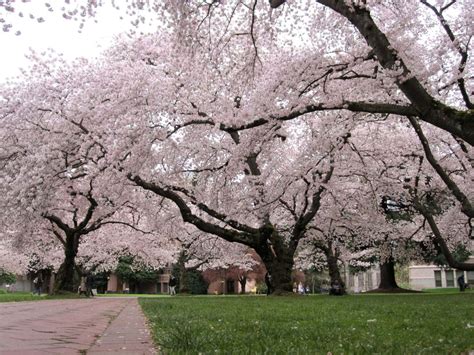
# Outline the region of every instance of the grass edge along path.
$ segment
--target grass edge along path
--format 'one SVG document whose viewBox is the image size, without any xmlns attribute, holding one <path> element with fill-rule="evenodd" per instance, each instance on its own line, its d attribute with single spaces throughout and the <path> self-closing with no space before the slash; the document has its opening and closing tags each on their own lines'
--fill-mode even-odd
<svg viewBox="0 0 474 355">
<path fill-rule="evenodd" d="M 39 296 L 30 292 L 4 292 L 0 293 L 0 303 L 11 302 L 36 301 L 50 300 L 57 299 L 68 299 L 85 298 L 85 296 L 80 296 L 76 293 L 72 293 L 53 295 L 49 295 L 44 293 Z M 166 298 L 170 295 L 152 294 L 95 294 L 94 297 L 103 298 L 139 298 Z"/>
<path fill-rule="evenodd" d="M 474 292 L 461 294 L 363 295 L 338 297 L 322 296 L 287 297 L 179 297 L 155 299 L 138 299 L 148 320 L 156 346 L 166 354 L 314 354 L 364 353 L 423 354 L 469 353 L 474 350 Z"/>
<path fill-rule="evenodd" d="M 29 292 L 11 292 L 7 293 L 0 293 L 0 303 L 11 302 L 37 301 L 49 300 L 58 299 L 74 299 L 80 296 L 75 293 L 70 293 L 66 294 L 56 295 L 41 294 L 40 296 Z"/>
</svg>

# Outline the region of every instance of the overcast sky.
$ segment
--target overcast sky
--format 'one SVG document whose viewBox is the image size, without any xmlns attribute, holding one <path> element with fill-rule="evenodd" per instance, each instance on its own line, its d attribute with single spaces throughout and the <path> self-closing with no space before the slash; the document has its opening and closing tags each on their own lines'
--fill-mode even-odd
<svg viewBox="0 0 474 355">
<path fill-rule="evenodd" d="M 28 60 L 24 57 L 29 51 L 29 47 L 40 53 L 49 47 L 58 52 L 64 53 L 65 57 L 69 59 L 81 56 L 86 57 L 96 56 L 104 49 L 110 46 L 114 37 L 130 28 L 128 21 L 119 19 L 119 15 L 116 10 L 106 7 L 98 9 L 97 24 L 94 19 L 88 19 L 81 33 L 79 33 L 79 22 L 63 19 L 61 11 L 47 12 L 44 0 L 34 0 L 36 1 L 24 4 L 18 2 L 18 8 L 12 13 L 6 11 L 0 7 L 0 18 L 4 18 L 6 22 L 13 25 L 9 33 L 2 31 L 2 24 L 0 24 L 0 46 L 1 50 L 0 61 L 0 81 L 4 81 L 9 77 L 20 75 L 20 67 L 28 67 Z M 40 23 L 35 19 L 30 19 L 29 14 L 34 14 L 35 18 L 44 17 L 45 21 Z M 21 35 L 16 35 L 16 31 L 21 31 Z M 23 18 L 18 15 L 23 12 Z M 54 0 L 59 3 L 63 0 Z"/>
</svg>

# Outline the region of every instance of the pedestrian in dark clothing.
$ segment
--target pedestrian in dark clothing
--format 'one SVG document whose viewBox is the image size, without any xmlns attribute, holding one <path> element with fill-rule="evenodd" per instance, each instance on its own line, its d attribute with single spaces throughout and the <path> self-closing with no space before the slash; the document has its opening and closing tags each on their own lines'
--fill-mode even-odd
<svg viewBox="0 0 474 355">
<path fill-rule="evenodd" d="M 92 288 L 93 286 L 93 282 L 94 282 L 92 274 L 89 273 L 86 278 L 86 296 L 88 297 L 93 296 Z"/>
<path fill-rule="evenodd" d="M 343 295 L 343 289 L 340 283 L 336 279 L 331 285 L 331 287 L 329 293 L 330 295 L 334 295 L 338 296 Z"/>
<path fill-rule="evenodd" d="M 267 295 L 271 295 L 273 291 L 272 283 L 272 279 L 271 275 L 267 272 L 265 275 L 265 281 L 267 288 Z"/>
<path fill-rule="evenodd" d="M 41 291 L 43 283 L 43 281 L 41 273 L 38 273 L 36 277 L 34 278 L 33 283 L 34 286 L 34 290 L 33 294 L 41 295 Z"/>
<path fill-rule="evenodd" d="M 169 286 L 169 291 L 170 295 L 176 295 L 176 291 L 177 281 L 175 277 L 173 276 L 170 277 Z"/>
<path fill-rule="evenodd" d="M 461 292 L 464 292 L 467 287 L 467 286 L 465 282 L 464 275 L 462 275 L 457 279 L 459 287 Z"/>
</svg>

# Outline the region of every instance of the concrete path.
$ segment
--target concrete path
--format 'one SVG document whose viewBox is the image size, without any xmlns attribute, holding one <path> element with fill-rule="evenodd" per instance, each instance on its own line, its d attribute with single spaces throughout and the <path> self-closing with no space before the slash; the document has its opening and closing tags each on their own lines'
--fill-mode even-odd
<svg viewBox="0 0 474 355">
<path fill-rule="evenodd" d="M 139 306 L 136 298 L 93 298 L 89 299 L 59 300 L 49 300 L 33 302 L 0 303 L 0 355 L 89 354 L 155 354 L 144 316 Z"/>
</svg>

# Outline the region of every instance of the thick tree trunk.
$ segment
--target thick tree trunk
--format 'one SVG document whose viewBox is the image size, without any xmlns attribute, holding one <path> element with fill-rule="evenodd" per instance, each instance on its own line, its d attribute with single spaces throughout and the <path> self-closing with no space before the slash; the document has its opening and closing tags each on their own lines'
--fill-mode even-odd
<svg viewBox="0 0 474 355">
<path fill-rule="evenodd" d="M 399 289 L 399 287 L 396 282 L 395 275 L 395 263 L 391 260 L 386 261 L 388 262 L 382 263 L 380 265 L 380 283 L 378 289 L 381 290 L 386 290 Z"/>
<path fill-rule="evenodd" d="M 418 293 L 419 291 L 401 288 L 397 284 L 395 276 L 395 262 L 391 255 L 388 259 L 383 262 L 380 262 L 380 282 L 378 288 L 372 290 L 366 291 L 369 293 Z M 385 247 L 389 247 L 387 244 Z"/>
<path fill-rule="evenodd" d="M 64 248 L 65 258 L 58 271 L 55 278 L 54 294 L 62 291 L 73 292 L 77 292 L 77 284 L 76 269 L 75 258 L 77 254 L 78 248 L 78 238 L 75 234 L 71 234 L 66 236 L 66 242 Z"/>
<path fill-rule="evenodd" d="M 262 239 L 262 243 L 255 250 L 262 260 L 267 270 L 267 274 L 265 277 L 265 281 L 269 290 L 268 294 L 275 295 L 284 295 L 289 293 L 293 293 L 293 283 L 291 277 L 291 273 L 293 270 L 293 265 L 294 249 L 289 246 L 283 241 L 283 237 L 273 230 L 270 237 Z"/>
<path fill-rule="evenodd" d="M 378 288 L 367 292 L 374 293 L 417 293 L 421 291 L 405 289 L 399 287 L 396 282 L 395 275 L 395 262 L 391 259 L 386 262 L 380 264 L 380 283 Z"/>
<path fill-rule="evenodd" d="M 331 248 L 325 249 L 325 253 L 328 265 L 328 269 L 330 278 L 330 284 L 332 285 L 336 285 L 336 284 L 340 286 L 340 294 L 344 294 L 346 293 L 345 288 L 345 284 L 343 281 L 339 270 L 337 257 L 334 254 Z"/>
<path fill-rule="evenodd" d="M 380 283 L 378 288 L 367 292 L 372 293 L 417 293 L 421 291 L 405 289 L 399 287 L 396 282 L 395 275 L 395 262 L 391 259 L 386 262 L 380 264 Z"/>
<path fill-rule="evenodd" d="M 290 293 L 293 293 L 293 289 L 292 278 L 291 276 L 293 267 L 293 262 L 289 262 L 282 260 L 276 259 L 269 264 L 265 263 L 269 276 L 268 278 L 270 286 L 270 294 L 275 295 L 282 295 Z"/>
<path fill-rule="evenodd" d="M 182 251 L 179 256 L 177 264 L 178 270 L 178 280 L 179 284 L 178 289 L 179 293 L 189 293 L 189 289 L 188 285 L 186 263 L 187 259 L 187 255 L 185 251 Z"/>
</svg>

